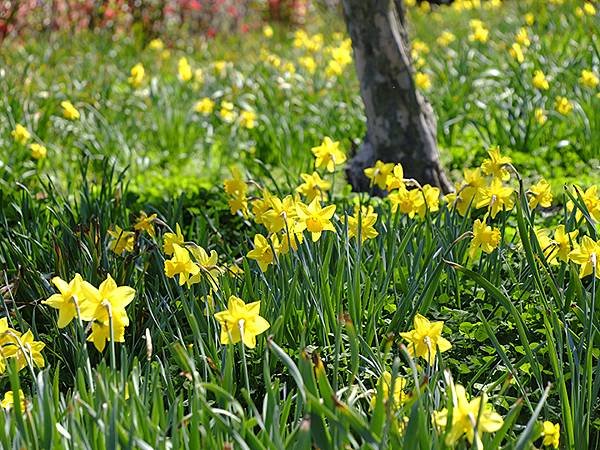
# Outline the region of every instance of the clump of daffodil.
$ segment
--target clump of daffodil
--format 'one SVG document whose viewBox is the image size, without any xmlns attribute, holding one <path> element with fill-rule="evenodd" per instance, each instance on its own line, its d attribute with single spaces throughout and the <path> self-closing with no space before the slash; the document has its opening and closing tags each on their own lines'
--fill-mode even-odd
<svg viewBox="0 0 600 450">
<path fill-rule="evenodd" d="M 329 205 L 325 207 L 321 206 L 319 199 L 315 198 L 309 205 L 297 201 L 296 206 L 298 221 L 296 227 L 296 231 L 299 232 L 306 230 L 311 234 L 312 241 L 314 242 L 318 241 L 321 236 L 323 231 L 331 231 L 335 233 L 335 229 L 331 221 L 331 219 L 335 213 L 336 205 Z"/>
<path fill-rule="evenodd" d="M 177 65 L 179 79 L 184 82 L 187 82 L 191 80 L 193 76 L 193 72 L 191 67 L 186 57 L 181 57 L 178 61 L 178 67 Z"/>
<path fill-rule="evenodd" d="M 404 392 L 407 382 L 403 377 L 397 376 L 394 381 L 390 372 L 386 370 L 382 374 L 378 381 L 376 395 L 372 396 L 370 402 L 371 408 L 375 407 L 378 397 L 382 399 L 383 403 L 391 403 L 392 412 L 398 409 L 408 400 L 408 395 Z M 392 388 L 393 383 L 393 393 L 390 397 L 390 392 Z"/>
<path fill-rule="evenodd" d="M 63 110 L 63 115 L 66 119 L 74 121 L 79 119 L 80 118 L 80 114 L 79 112 L 70 101 L 62 101 L 61 104 L 60 104 Z"/>
<path fill-rule="evenodd" d="M 573 109 L 573 105 L 566 97 L 558 96 L 555 101 L 555 107 L 556 111 L 563 115 L 568 115 Z"/>
<path fill-rule="evenodd" d="M 125 252 L 132 252 L 134 248 L 135 242 L 135 233 L 131 231 L 127 231 L 123 230 L 120 226 L 116 225 L 114 230 L 108 230 L 108 234 L 112 237 L 111 238 L 109 245 L 110 250 L 119 255 L 121 255 Z"/>
<path fill-rule="evenodd" d="M 23 334 L 15 329 L 9 327 L 7 317 L 0 318 L 0 375 L 6 371 L 7 360 L 11 359 L 15 360 L 19 371 L 25 367 L 31 365 L 40 368 L 45 367 L 45 361 L 41 353 L 45 346 L 44 342 L 35 341 L 32 331 L 30 330 Z"/>
<path fill-rule="evenodd" d="M 350 239 L 354 237 L 360 238 L 361 243 L 369 239 L 375 238 L 379 234 L 374 226 L 377 221 L 378 215 L 374 211 L 373 206 L 356 205 L 354 209 L 354 214 L 347 217 L 348 229 L 348 238 Z"/>
<path fill-rule="evenodd" d="M 318 146 L 312 148 L 311 150 L 315 157 L 315 169 L 324 168 L 329 172 L 334 172 L 336 166 L 343 164 L 346 160 L 346 155 L 341 151 L 339 141 L 333 141 L 330 137 L 325 137 L 322 143 Z"/>
<path fill-rule="evenodd" d="M 574 194 L 575 198 L 580 197 L 584 204 L 591 218 L 597 222 L 600 222 L 600 193 L 597 185 L 593 185 L 584 191 L 580 186 L 574 185 L 575 192 Z M 574 201 L 569 200 L 567 203 L 567 209 L 570 213 L 575 207 Z M 576 212 L 576 220 L 579 221 L 583 215 L 583 212 L 578 208 Z"/>
<path fill-rule="evenodd" d="M 14 129 L 11 133 L 11 135 L 16 142 L 22 145 L 26 144 L 29 140 L 31 137 L 31 135 L 28 130 L 24 126 L 20 124 L 16 124 L 15 128 Z"/>
<path fill-rule="evenodd" d="M 194 110 L 198 113 L 206 116 L 212 113 L 214 109 L 215 105 L 215 103 L 212 99 L 208 97 L 205 97 L 201 99 L 195 104 Z"/>
<path fill-rule="evenodd" d="M 474 222 L 472 234 L 473 234 L 469 250 L 469 258 L 474 259 L 477 254 L 477 251 L 480 250 L 487 254 L 492 253 L 498 246 L 501 240 L 501 233 L 499 229 L 493 228 L 485 223 L 485 222 L 478 219 Z"/>
<path fill-rule="evenodd" d="M 549 83 L 544 74 L 543 71 L 539 70 L 535 70 L 533 75 L 532 82 L 534 87 L 540 90 L 548 90 L 549 88 Z"/>
<path fill-rule="evenodd" d="M 364 171 L 365 176 L 370 180 L 371 185 L 375 185 L 382 190 L 386 188 L 388 176 L 390 176 L 393 172 L 395 165 L 394 163 L 385 163 L 382 161 L 378 160 L 373 167 L 365 168 Z"/>
<path fill-rule="evenodd" d="M 223 345 L 230 344 L 235 344 L 242 341 L 247 348 L 254 348 L 256 345 L 256 336 L 266 331 L 270 326 L 269 322 L 259 315 L 260 311 L 260 301 L 258 301 L 247 304 L 241 299 L 233 295 L 229 297 L 227 310 L 216 313 L 214 316 L 221 326 L 220 341 Z"/>
<path fill-rule="evenodd" d="M 579 245 L 568 254 L 569 259 L 580 266 L 579 278 L 583 278 L 593 274 L 600 279 L 600 240 L 594 241 L 590 236 L 583 236 Z"/>
<path fill-rule="evenodd" d="M 130 72 L 130 76 L 128 79 L 129 84 L 135 88 L 139 88 L 143 83 L 145 76 L 145 71 L 144 67 L 142 63 L 137 63 L 131 68 Z"/>
<path fill-rule="evenodd" d="M 425 184 L 424 186 L 408 190 L 404 185 L 391 192 L 387 198 L 391 205 L 391 209 L 394 214 L 398 210 L 412 218 L 416 215 L 422 218 L 426 217 L 427 212 L 434 212 L 439 210 L 439 201 L 440 189 Z"/>
<path fill-rule="evenodd" d="M 311 174 L 302 173 L 300 176 L 304 182 L 296 188 L 296 191 L 305 197 L 307 202 L 311 202 L 314 198 L 318 198 L 324 201 L 327 197 L 327 192 L 331 187 L 331 182 L 322 179 L 316 171 Z"/>
<path fill-rule="evenodd" d="M 46 158 L 47 154 L 47 149 L 44 145 L 37 143 L 32 143 L 29 147 L 31 151 L 31 157 L 37 160 L 40 160 Z"/>
<path fill-rule="evenodd" d="M 538 205 L 544 208 L 550 207 L 552 203 L 553 197 L 550 184 L 546 180 L 542 178 L 539 182 L 530 187 L 528 194 L 530 195 L 529 202 L 529 207 L 532 209 L 536 208 Z"/>
<path fill-rule="evenodd" d="M 154 222 L 156 221 L 157 213 L 149 215 L 145 212 L 141 211 L 139 216 L 134 225 L 134 229 L 139 232 L 147 232 L 150 237 L 154 238 L 155 236 Z"/>
<path fill-rule="evenodd" d="M 136 292 L 133 288 L 126 286 L 118 286 L 110 274 L 97 288 L 87 282 L 83 282 L 81 288 L 84 298 L 79 307 L 82 320 L 92 322 L 91 333 L 87 340 L 93 343 L 97 350 L 101 352 L 105 349 L 106 342 L 111 340 L 111 326 L 113 342 L 124 342 L 125 328 L 130 324 L 125 308 L 133 301 Z"/>
<path fill-rule="evenodd" d="M 493 410 L 492 406 L 488 404 L 488 400 L 487 396 L 484 392 L 480 397 L 476 397 L 469 400 L 465 388 L 461 385 L 453 383 L 450 387 L 450 400 L 452 404 L 452 409 L 450 413 L 447 407 L 433 413 L 433 418 L 434 422 L 437 427 L 446 432 L 445 444 L 449 446 L 453 446 L 465 435 L 471 446 L 475 441 L 475 448 L 484 449 L 481 437 L 484 433 L 491 433 L 499 430 L 503 424 L 503 420 L 501 416 Z"/>
<path fill-rule="evenodd" d="M 543 440 L 542 444 L 549 447 L 558 448 L 560 441 L 560 424 L 558 423 L 555 424 L 549 421 L 544 421 L 542 425 L 542 432 Z"/>
<path fill-rule="evenodd" d="M 443 328 L 444 322 L 440 321 L 432 322 L 420 314 L 416 314 L 413 323 L 414 329 L 410 331 L 399 333 L 408 342 L 407 347 L 409 354 L 414 357 L 422 357 L 431 365 L 433 365 L 438 351 L 441 353 L 447 351 L 452 347 L 449 341 L 441 336 Z"/>
</svg>

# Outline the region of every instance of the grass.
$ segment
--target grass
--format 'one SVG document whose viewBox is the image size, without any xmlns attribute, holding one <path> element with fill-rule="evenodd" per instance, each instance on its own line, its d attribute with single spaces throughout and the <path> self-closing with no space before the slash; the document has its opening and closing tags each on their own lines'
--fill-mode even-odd
<svg viewBox="0 0 600 450">
<path fill-rule="evenodd" d="M 207 43 L 165 37 L 171 55 L 150 49 L 140 37 L 49 36 L 47 43 L 32 39 L 7 43 L 0 124 L 0 290 L 8 328 L 1 336 L 2 392 L 23 392 L 24 404 L 17 401 L 0 415 L 0 440 L 3 448 L 467 448 L 541 448 L 550 442 L 544 421 L 560 424 L 560 448 L 577 449 L 600 447 L 600 368 L 598 280 L 593 274 L 580 277 L 581 264 L 574 253 L 564 261 L 556 258 L 558 226 L 577 233 L 565 242 L 569 251 L 598 240 L 599 194 L 574 190 L 573 182 L 586 188 L 598 182 L 598 91 L 579 82 L 583 68 L 598 72 L 597 16 L 578 16 L 574 1 L 555 6 L 532 1 L 461 11 L 445 8 L 429 13 L 411 8 L 412 33 L 425 65 L 417 69 L 432 79 L 428 96 L 438 117 L 438 135 L 445 163 L 457 182 L 464 168 L 480 166 L 494 144 L 513 161 L 502 166 L 511 176 L 501 181 L 514 205 L 494 214 L 488 204 L 479 204 L 494 177 L 484 176 L 476 198 L 462 215 L 452 201 L 429 201 L 416 216 L 393 210 L 393 201 L 348 192 L 340 166 L 335 173 L 318 170 L 332 184 L 326 204 L 336 205 L 332 226 L 314 243 L 308 230 L 296 250 L 286 252 L 272 242 L 265 250 L 273 259 L 264 272 L 251 256 L 256 234 L 276 236 L 291 245 L 287 231 L 302 223 L 295 206 L 311 203 L 305 197 L 293 199 L 284 230 L 270 231 L 270 217 L 262 221 L 257 201 L 268 199 L 264 189 L 284 200 L 300 184 L 299 173 L 313 171 L 314 159 L 309 149 L 330 135 L 348 154 L 364 133 L 364 116 L 351 64 L 338 76 L 327 75 L 331 49 L 343 46 L 340 23 L 325 33 L 321 50 L 310 50 L 323 26 L 315 23 L 306 38 L 277 28 L 272 39 L 258 35 Z M 58 291 L 50 280 L 57 275 L 68 282 L 77 274 L 96 287 L 110 274 L 118 285 L 135 289 L 122 342 L 115 342 L 120 319 L 117 310 L 106 325 L 109 338 L 103 352 L 87 341 L 92 321 L 76 319 L 59 329 L 57 311 L 42 302 Z M 215 313 L 226 310 L 232 294 L 247 302 L 260 301 L 260 314 L 271 326 L 256 337 L 256 347 L 225 343 Z M 188 286 L 167 275 L 164 237 L 180 226 L 186 252 L 200 247 L 218 254 L 217 262 L 201 267 L 199 283 Z M 404 333 L 413 329 L 417 313 L 443 324 L 442 336 L 453 345 L 430 362 L 427 356 L 414 356 Z M 481 440 L 451 437 L 466 407 L 453 400 L 460 392 L 459 384 L 490 407 L 474 405 L 462 426 L 483 431 Z M 377 236 L 360 243 L 350 232 L 356 204 L 374 207 Z M 507 52 L 528 11 L 536 14 L 523 64 L 516 63 Z M 232 192 L 221 188 L 231 165 L 237 165 L 249 212 L 231 211 Z M 475 219 L 498 230 L 498 241 L 489 252 L 471 253 Z M 10 134 L 18 122 L 49 150 L 46 159 L 35 160 Z M 531 188 L 541 175 L 549 180 L 554 197 L 550 207 L 530 207 Z M 223 100 L 233 101 L 235 113 L 255 111 L 257 126 L 247 129 L 239 118 L 228 124 L 219 110 Z M 491 31 L 488 43 L 469 42 L 470 20 L 479 17 Z M 177 75 L 177 62 L 184 53 L 203 78 L 182 82 Z M 30 330 L 43 347 L 44 367 L 33 359 L 33 347 L 15 333 Z M 141 60 L 147 70 L 144 83 L 135 90 L 128 82 L 130 68 Z M 115 252 L 115 226 L 132 233 L 132 248 Z M 158 215 L 152 224 L 155 236 L 135 227 L 141 211 Z M 216 100 L 215 111 L 206 116 L 194 111 L 195 102 L 205 96 Z M 75 122 L 63 117 L 59 102 L 70 99 L 82 114 Z M 550 82 L 548 91 L 532 87 L 533 69 L 542 69 Z M 557 95 L 567 95 L 574 109 L 564 116 L 553 109 Z M 436 44 L 441 25 L 457 36 L 448 49 Z M 312 54 L 318 68 L 312 75 L 299 61 Z M 231 62 L 222 76 L 214 63 L 222 59 Z M 357 220 L 358 233 L 367 230 L 367 215 Z M 491 426 L 491 408 L 501 417 L 502 425 Z M 536 122 L 534 109 L 543 108 L 547 121 Z M 467 195 L 463 185 L 458 186 L 459 199 Z M 438 419 L 445 407 L 447 426 Z M 218 289 L 211 279 L 218 271 Z"/>
</svg>

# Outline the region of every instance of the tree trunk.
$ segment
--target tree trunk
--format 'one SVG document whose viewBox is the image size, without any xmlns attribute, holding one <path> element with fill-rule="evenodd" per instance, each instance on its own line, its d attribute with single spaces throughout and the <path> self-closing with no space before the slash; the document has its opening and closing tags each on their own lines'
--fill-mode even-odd
<svg viewBox="0 0 600 450">
<path fill-rule="evenodd" d="M 369 181 L 362 170 L 373 165 L 377 159 L 386 162 L 400 162 L 404 169 L 405 177 L 440 187 L 445 193 L 453 190 L 441 167 L 436 140 L 436 121 L 431 106 L 416 89 L 413 78 L 405 19 L 405 12 L 402 0 L 343 0 L 344 13 L 354 52 L 355 62 L 367 119 L 367 132 L 357 154 L 349 161 L 346 171 L 349 182 L 356 191 L 370 190 Z"/>
</svg>

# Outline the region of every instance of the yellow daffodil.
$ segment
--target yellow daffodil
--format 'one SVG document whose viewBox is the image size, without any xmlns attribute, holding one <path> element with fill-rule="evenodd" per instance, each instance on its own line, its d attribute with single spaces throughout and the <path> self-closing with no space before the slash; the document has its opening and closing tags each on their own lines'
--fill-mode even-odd
<svg viewBox="0 0 600 450">
<path fill-rule="evenodd" d="M 535 20 L 535 17 L 533 13 L 526 13 L 524 16 L 525 23 L 530 26 L 534 24 Z"/>
<path fill-rule="evenodd" d="M 125 252 L 132 252 L 134 248 L 135 242 L 135 233 L 131 231 L 126 231 L 117 225 L 115 225 L 115 230 L 108 230 L 108 234 L 112 237 L 109 247 L 115 254 L 121 255 Z"/>
<path fill-rule="evenodd" d="M 471 445 L 476 440 L 477 442 L 475 448 L 484 448 L 481 438 L 483 434 L 497 431 L 503 426 L 503 420 L 501 416 L 493 410 L 491 406 L 487 404 L 487 396 L 484 392 L 481 397 L 477 397 L 469 400 L 464 387 L 458 384 L 451 386 L 452 409 L 452 413 L 450 414 L 447 408 L 434 413 L 434 423 L 440 428 L 446 431 L 445 445 L 454 446 L 464 434 Z M 449 423 L 450 415 L 451 415 L 451 423 Z"/>
<path fill-rule="evenodd" d="M 430 77 L 428 74 L 421 72 L 417 72 L 415 75 L 415 85 L 420 89 L 426 91 L 430 89 L 432 84 L 431 81 Z"/>
<path fill-rule="evenodd" d="M 219 114 L 220 114 L 222 120 L 227 123 L 231 123 L 235 120 L 236 116 L 233 103 L 227 101 L 223 101 L 220 106 L 220 110 Z"/>
<path fill-rule="evenodd" d="M 47 150 L 45 146 L 37 143 L 33 143 L 29 145 L 31 152 L 31 157 L 37 160 L 40 160 L 46 158 L 47 154 Z"/>
<path fill-rule="evenodd" d="M 127 81 L 135 88 L 139 88 L 143 83 L 145 75 L 145 71 L 144 67 L 142 63 L 138 63 L 132 67 L 130 72 L 130 76 Z"/>
<path fill-rule="evenodd" d="M 7 356 L 12 356 L 16 359 L 17 365 L 19 371 L 31 363 L 39 368 L 43 368 L 45 365 L 45 361 L 41 353 L 45 346 L 43 342 L 34 340 L 33 334 L 30 329 L 28 331 L 16 339 L 16 344 L 14 347 L 13 352 L 9 351 L 4 353 Z"/>
<path fill-rule="evenodd" d="M 219 278 L 222 272 L 218 265 L 218 255 L 215 250 L 211 250 L 209 255 L 204 248 L 191 243 L 187 248 L 194 258 L 200 269 L 199 273 L 189 278 L 188 282 L 188 286 L 199 282 L 202 277 L 206 278 L 212 290 L 217 291 L 218 287 Z"/>
<path fill-rule="evenodd" d="M 154 222 L 156 219 L 158 214 L 151 214 L 149 217 L 145 211 L 141 211 L 140 215 L 134 225 L 134 229 L 137 231 L 143 231 L 147 232 L 150 237 L 154 238 L 155 236 Z"/>
<path fill-rule="evenodd" d="M 593 274 L 600 279 L 600 240 L 595 241 L 588 236 L 583 236 L 580 245 L 570 252 L 568 256 L 571 261 L 581 266 L 580 268 L 579 277 L 583 278 L 589 275 Z"/>
<path fill-rule="evenodd" d="M 413 326 L 415 327 L 411 331 L 399 333 L 408 343 L 407 348 L 410 355 L 414 357 L 422 357 L 431 365 L 433 365 L 437 352 L 443 353 L 452 347 L 449 341 L 441 336 L 444 322 L 442 321 L 431 322 L 421 314 L 417 314 L 414 318 Z"/>
<path fill-rule="evenodd" d="M 394 166 L 392 173 L 387 177 L 385 187 L 386 190 L 391 191 L 395 189 L 400 189 L 405 188 L 403 166 L 399 163 Z"/>
<path fill-rule="evenodd" d="M 110 329 L 112 320 L 114 342 L 124 342 L 124 335 L 125 329 L 129 324 L 129 319 L 125 309 L 134 299 L 136 292 L 133 288 L 126 286 L 119 286 L 109 274 L 105 280 L 97 288 L 87 282 L 83 282 L 82 287 L 86 300 L 80 307 L 81 316 L 83 320 L 92 321 L 92 332 L 88 338 L 88 341 L 92 342 L 98 351 L 102 352 L 107 341 L 110 340 Z"/>
<path fill-rule="evenodd" d="M 549 88 L 549 83 L 546 78 L 544 73 L 540 70 L 536 70 L 533 77 L 532 82 L 534 87 L 540 90 L 548 90 Z"/>
<path fill-rule="evenodd" d="M 16 124 L 15 128 L 11 133 L 12 136 L 14 140 L 18 143 L 22 145 L 26 144 L 29 140 L 31 136 L 29 132 L 25 127 L 20 124 Z"/>
<path fill-rule="evenodd" d="M 255 348 L 256 344 L 256 336 L 264 332 L 271 326 L 264 318 L 259 315 L 260 311 L 260 301 L 258 301 L 247 304 L 241 299 L 233 295 L 229 297 L 227 310 L 215 313 L 214 317 L 221 324 L 220 342 L 223 344 L 235 344 L 241 341 L 249 348 Z"/>
<path fill-rule="evenodd" d="M 474 259 L 479 249 L 488 254 L 492 253 L 498 246 L 501 240 L 501 233 L 499 229 L 491 227 L 481 220 L 477 219 L 474 223 L 473 228 L 473 237 L 470 245 L 469 254 L 470 259 Z"/>
<path fill-rule="evenodd" d="M 371 167 L 364 169 L 364 173 L 367 178 L 371 181 L 371 185 L 376 185 L 381 189 L 385 189 L 386 187 L 388 176 L 392 174 L 395 166 L 394 163 L 385 163 L 379 160 L 378 160 L 373 167 Z"/>
<path fill-rule="evenodd" d="M 85 300 L 82 288 L 83 278 L 77 273 L 74 278 L 68 283 L 59 277 L 55 277 L 51 280 L 55 287 L 59 290 L 60 294 L 54 294 L 42 303 L 59 310 L 58 322 L 57 324 L 59 328 L 64 328 L 76 317 L 78 308 Z"/>
<path fill-rule="evenodd" d="M 339 149 L 340 143 L 337 141 L 333 141 L 330 137 L 325 137 L 321 145 L 312 148 L 311 150 L 315 157 L 315 168 L 325 168 L 330 172 L 334 172 L 336 165 L 343 164 L 346 160 L 346 155 Z"/>
<path fill-rule="evenodd" d="M 583 69 L 581 73 L 581 77 L 579 78 L 579 82 L 584 86 L 590 88 L 595 88 L 600 84 L 600 80 L 596 74 L 592 71 Z"/>
<path fill-rule="evenodd" d="M 550 184 L 544 179 L 541 179 L 540 181 L 532 186 L 531 187 L 528 192 L 530 195 L 529 203 L 529 207 L 532 209 L 536 208 L 538 205 L 544 208 L 550 207 L 553 199 L 553 197 Z"/>
<path fill-rule="evenodd" d="M 377 391 L 376 395 L 371 397 L 370 406 L 374 408 L 378 397 L 381 397 L 384 403 L 388 403 L 390 401 L 390 391 L 392 388 L 392 374 L 388 371 L 384 371 L 377 384 Z M 393 394 L 391 397 L 392 402 L 391 407 L 392 411 L 399 409 L 401 405 L 405 403 L 408 399 L 408 395 L 404 391 L 407 383 L 405 379 L 397 375 L 393 383 Z"/>
<path fill-rule="evenodd" d="M 535 120 L 539 125 L 543 125 L 547 120 L 547 116 L 542 108 L 536 108 L 534 112 L 534 116 Z"/>
<path fill-rule="evenodd" d="M 274 32 L 273 28 L 269 25 L 264 25 L 262 29 L 263 36 L 267 37 L 265 38 L 270 38 L 273 36 Z"/>
<path fill-rule="evenodd" d="M 331 222 L 331 219 L 335 213 L 336 205 L 329 205 L 323 208 L 320 203 L 319 199 L 315 198 L 308 206 L 300 202 L 296 204 L 298 219 L 296 230 L 298 232 L 306 230 L 311 233 L 312 242 L 318 241 L 323 231 L 331 231 L 335 232 L 335 228 Z"/>
<path fill-rule="evenodd" d="M 472 32 L 470 33 L 468 37 L 469 41 L 476 42 L 485 43 L 488 41 L 489 37 L 489 29 L 482 25 L 481 26 L 474 28 L 472 28 Z"/>
<path fill-rule="evenodd" d="M 446 47 L 456 40 L 456 38 L 454 34 L 446 30 L 440 34 L 436 40 L 439 46 Z"/>
<path fill-rule="evenodd" d="M 9 410 L 14 407 L 15 400 L 14 395 L 14 391 L 7 391 L 4 396 L 3 400 L 0 402 L 0 406 L 5 410 Z M 23 392 L 20 388 L 17 392 L 17 399 L 20 405 L 20 411 L 23 413 L 26 409 L 25 397 Z"/>
<path fill-rule="evenodd" d="M 514 59 L 520 64 L 521 64 L 525 61 L 523 50 L 520 44 L 515 42 L 511 46 L 509 50 L 509 53 L 513 59 Z"/>
<path fill-rule="evenodd" d="M 193 72 L 191 67 L 186 57 L 181 57 L 178 62 L 178 75 L 180 80 L 184 82 L 187 82 L 191 80 L 193 76 Z"/>
<path fill-rule="evenodd" d="M 322 200 L 326 200 L 326 192 L 331 188 L 331 184 L 329 181 L 323 180 L 317 172 L 313 172 L 312 174 L 301 173 L 300 176 L 304 182 L 296 188 L 296 191 L 306 197 L 306 201 L 311 202 L 315 198 Z"/>
<path fill-rule="evenodd" d="M 580 231 L 576 230 L 570 232 L 566 232 L 564 225 L 560 225 L 555 229 L 554 236 L 554 241 L 557 245 L 558 249 L 556 253 L 558 259 L 566 263 L 569 259 L 569 255 L 573 248 L 573 243 L 578 235 Z"/>
<path fill-rule="evenodd" d="M 215 106 L 215 102 L 211 99 L 207 97 L 204 97 L 195 104 L 195 111 L 198 113 L 205 115 L 205 116 L 211 114 L 213 111 Z"/>
<path fill-rule="evenodd" d="M 63 115 L 66 119 L 74 121 L 79 119 L 80 118 L 80 114 L 79 112 L 70 101 L 62 101 L 61 104 L 60 104 L 63 110 Z"/>
<path fill-rule="evenodd" d="M 176 224 L 176 233 L 168 232 L 164 234 L 163 239 L 163 252 L 167 255 L 171 256 L 174 252 L 174 244 L 181 246 L 184 244 L 185 240 L 182 234 L 179 224 Z"/>
<path fill-rule="evenodd" d="M 501 155 L 499 146 L 495 146 L 488 150 L 489 159 L 485 159 L 482 164 L 481 168 L 484 174 L 493 176 L 493 177 L 503 181 L 506 181 L 510 179 L 510 174 L 506 167 L 512 163 L 512 159 L 509 157 Z"/>
<path fill-rule="evenodd" d="M 576 185 L 575 190 L 577 191 L 576 196 L 581 196 L 581 198 L 592 219 L 600 223 L 600 198 L 598 190 L 598 185 L 591 185 L 584 193 L 582 188 Z M 571 201 L 567 201 L 567 209 L 570 213 L 574 207 L 574 203 Z M 583 213 L 579 208 L 576 213 L 576 220 L 580 220 L 583 214 Z"/>
<path fill-rule="evenodd" d="M 558 423 L 554 424 L 549 421 L 543 421 L 543 430 L 542 432 L 543 440 L 542 444 L 545 446 L 551 446 L 555 448 L 559 448 L 560 436 L 560 424 Z"/>
<path fill-rule="evenodd" d="M 253 129 L 256 125 L 257 120 L 257 116 L 255 112 L 248 110 L 243 110 L 240 114 L 240 126 L 247 129 Z"/>
<path fill-rule="evenodd" d="M 275 196 L 270 196 L 269 201 L 270 209 L 263 215 L 263 223 L 270 233 L 276 233 L 282 230 L 288 229 L 292 227 L 294 219 L 297 217 L 296 206 L 296 202 L 292 196 L 288 195 L 282 200 Z"/>
<path fill-rule="evenodd" d="M 489 208 L 491 219 L 495 218 L 498 212 L 511 210 L 514 205 L 514 201 L 513 197 L 514 189 L 508 186 L 504 186 L 499 178 L 494 178 L 490 184 L 490 185 L 482 189 L 479 202 L 476 206 L 478 208 L 485 207 Z"/>
<path fill-rule="evenodd" d="M 456 193 L 453 194 L 446 197 L 449 202 L 458 211 L 461 216 L 465 216 L 466 213 L 471 205 L 476 206 L 480 200 L 482 190 L 486 185 L 486 179 L 482 176 L 480 167 L 473 169 L 464 169 L 463 173 L 464 181 L 457 185 Z"/>
<path fill-rule="evenodd" d="M 172 257 L 170 260 L 166 260 L 164 264 L 164 270 L 167 277 L 172 278 L 179 274 L 179 284 L 180 286 L 186 283 L 190 277 L 197 275 L 200 271 L 200 267 L 192 261 L 188 249 L 177 244 L 173 244 L 173 248 L 174 252 Z"/>
<path fill-rule="evenodd" d="M 271 242 L 261 234 L 256 234 L 254 237 L 254 249 L 247 253 L 247 257 L 250 259 L 256 260 L 260 268 L 264 273 L 268 268 L 269 265 L 274 263 L 277 249 L 279 245 L 276 235 L 272 235 Z"/>
<path fill-rule="evenodd" d="M 162 51 L 164 48 L 164 44 L 162 40 L 157 38 L 155 38 L 149 42 L 148 46 L 151 50 Z"/>
<path fill-rule="evenodd" d="M 531 44 L 531 40 L 530 40 L 527 28 L 523 27 L 518 30 L 518 31 L 515 37 L 515 41 L 519 44 L 524 47 L 529 47 Z"/>
<path fill-rule="evenodd" d="M 572 111 L 573 107 L 572 103 L 565 97 L 560 96 L 556 98 L 555 104 L 555 108 L 559 113 L 563 115 L 567 115 Z"/>
<path fill-rule="evenodd" d="M 361 206 L 359 209 L 358 204 L 354 210 L 354 215 L 347 218 L 348 228 L 348 238 L 358 237 L 360 236 L 361 243 L 369 239 L 375 238 L 379 233 L 375 230 L 374 226 L 379 215 L 374 212 L 373 206 Z"/>
</svg>

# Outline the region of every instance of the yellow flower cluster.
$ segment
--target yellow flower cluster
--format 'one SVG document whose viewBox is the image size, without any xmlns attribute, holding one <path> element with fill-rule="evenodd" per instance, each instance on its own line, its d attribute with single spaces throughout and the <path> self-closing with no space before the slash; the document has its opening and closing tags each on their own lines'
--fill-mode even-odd
<svg viewBox="0 0 600 450">
<path fill-rule="evenodd" d="M 124 342 L 125 328 L 130 324 L 125 308 L 132 302 L 136 292 L 133 288 L 126 286 L 118 286 L 110 275 L 97 288 L 83 279 L 77 274 L 69 283 L 58 277 L 53 278 L 52 282 L 59 292 L 48 298 L 43 303 L 59 311 L 58 328 L 64 328 L 75 318 L 91 323 L 91 333 L 88 338 L 101 353 L 104 349 L 107 341 Z"/>
<path fill-rule="evenodd" d="M 136 233 L 146 232 L 151 238 L 155 237 L 154 223 L 157 217 L 157 214 L 147 215 L 143 210 L 134 225 L 134 231 L 123 230 L 120 226 L 116 225 L 113 230 L 108 230 L 108 233 L 111 238 L 109 245 L 110 250 L 119 255 L 132 252 L 134 248 L 136 240 Z"/>
<path fill-rule="evenodd" d="M 218 255 L 216 251 L 212 249 L 209 254 L 204 248 L 191 241 L 185 241 L 179 224 L 177 224 L 175 233 L 169 232 L 164 234 L 163 239 L 163 252 L 172 258 L 165 260 L 164 266 L 164 270 L 167 277 L 172 278 L 178 277 L 179 285 L 185 285 L 189 288 L 193 285 L 198 283 L 202 280 L 206 280 L 211 291 L 214 292 L 218 289 L 219 283 L 219 278 L 225 270 L 218 266 Z"/>
<path fill-rule="evenodd" d="M 5 374 L 8 359 L 15 360 L 18 371 L 27 366 L 33 367 L 34 366 L 41 368 L 45 366 L 45 361 L 41 353 L 45 346 L 44 342 L 35 341 L 31 329 L 24 334 L 8 326 L 8 318 L 4 317 L 0 319 L 0 374 Z"/>
</svg>

